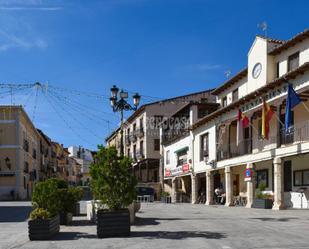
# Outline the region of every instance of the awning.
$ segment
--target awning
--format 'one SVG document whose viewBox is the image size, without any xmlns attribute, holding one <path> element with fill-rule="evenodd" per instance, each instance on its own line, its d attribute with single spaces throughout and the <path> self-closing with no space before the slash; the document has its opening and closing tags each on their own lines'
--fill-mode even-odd
<svg viewBox="0 0 309 249">
<path fill-rule="evenodd" d="M 188 146 L 184 147 L 173 152 L 175 153 L 179 153 L 180 152 L 189 150 L 189 147 Z"/>
</svg>

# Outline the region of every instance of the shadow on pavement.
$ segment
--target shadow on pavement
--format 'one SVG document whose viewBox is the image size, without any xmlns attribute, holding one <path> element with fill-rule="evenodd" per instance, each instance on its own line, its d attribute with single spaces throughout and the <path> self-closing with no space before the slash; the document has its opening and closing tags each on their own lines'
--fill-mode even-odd
<svg viewBox="0 0 309 249">
<path fill-rule="evenodd" d="M 73 240 L 77 240 L 81 238 L 86 238 L 90 239 L 94 238 L 97 239 L 97 235 L 95 234 L 91 234 L 76 232 L 63 232 L 59 231 L 61 232 L 59 233 L 53 237 L 52 238 L 53 241 L 58 241 Z"/>
<path fill-rule="evenodd" d="M 140 232 L 134 231 L 136 232 L 131 232 L 131 236 L 129 237 L 142 237 L 148 239 L 171 239 L 178 240 L 192 238 L 216 239 L 221 239 L 226 238 L 226 235 L 222 233 L 215 232 L 197 231 L 177 231 L 173 232 L 165 231 L 138 231 Z"/>
<path fill-rule="evenodd" d="M 72 226 L 95 226 L 95 223 L 89 220 L 83 219 L 85 220 L 73 220 L 71 224 L 69 225 Z"/>
<path fill-rule="evenodd" d="M 285 222 L 289 221 L 293 219 L 300 219 L 296 217 L 292 217 L 276 218 L 263 217 L 259 218 L 249 218 L 252 219 L 264 221 L 279 222 Z"/>
<path fill-rule="evenodd" d="M 31 213 L 32 207 L 30 206 L 7 206 L 3 207 L 0 207 L 0 222 L 21 222 L 26 221 L 29 217 L 30 211 Z"/>
</svg>

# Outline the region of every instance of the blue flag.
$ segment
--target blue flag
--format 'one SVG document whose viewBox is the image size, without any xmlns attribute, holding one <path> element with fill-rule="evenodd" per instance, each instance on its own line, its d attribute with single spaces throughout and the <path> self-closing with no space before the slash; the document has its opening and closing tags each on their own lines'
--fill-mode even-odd
<svg viewBox="0 0 309 249">
<path fill-rule="evenodd" d="M 291 84 L 289 84 L 288 87 L 288 92 L 286 101 L 285 118 L 285 130 L 287 133 L 291 124 L 292 113 L 291 112 L 293 108 L 301 102 L 301 100 L 297 93 L 294 90 Z"/>
</svg>

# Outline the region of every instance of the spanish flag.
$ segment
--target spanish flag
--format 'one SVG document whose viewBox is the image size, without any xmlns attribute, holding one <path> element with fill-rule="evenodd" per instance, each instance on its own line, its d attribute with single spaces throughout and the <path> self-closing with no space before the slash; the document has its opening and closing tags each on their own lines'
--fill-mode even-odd
<svg viewBox="0 0 309 249">
<path fill-rule="evenodd" d="M 262 115 L 262 132 L 261 134 L 263 139 L 267 139 L 268 141 L 269 135 L 269 124 L 272 117 L 274 113 L 271 109 L 269 105 L 267 104 L 265 100 L 263 100 Z"/>
<path fill-rule="evenodd" d="M 248 117 L 244 115 L 241 111 L 242 110 L 238 110 L 237 123 L 237 134 L 236 141 L 237 147 L 243 139 L 243 129 L 248 127 L 249 125 L 249 121 Z"/>
</svg>

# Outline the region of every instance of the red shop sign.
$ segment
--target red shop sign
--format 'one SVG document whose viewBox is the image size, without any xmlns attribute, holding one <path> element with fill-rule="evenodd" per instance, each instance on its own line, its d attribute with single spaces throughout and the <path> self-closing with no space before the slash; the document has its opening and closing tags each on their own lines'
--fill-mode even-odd
<svg viewBox="0 0 309 249">
<path fill-rule="evenodd" d="M 182 165 L 182 170 L 183 172 L 187 172 L 191 169 L 190 168 L 189 164 L 186 164 Z"/>
<path fill-rule="evenodd" d="M 171 176 L 171 171 L 168 169 L 166 169 L 165 172 L 165 176 Z"/>
</svg>

